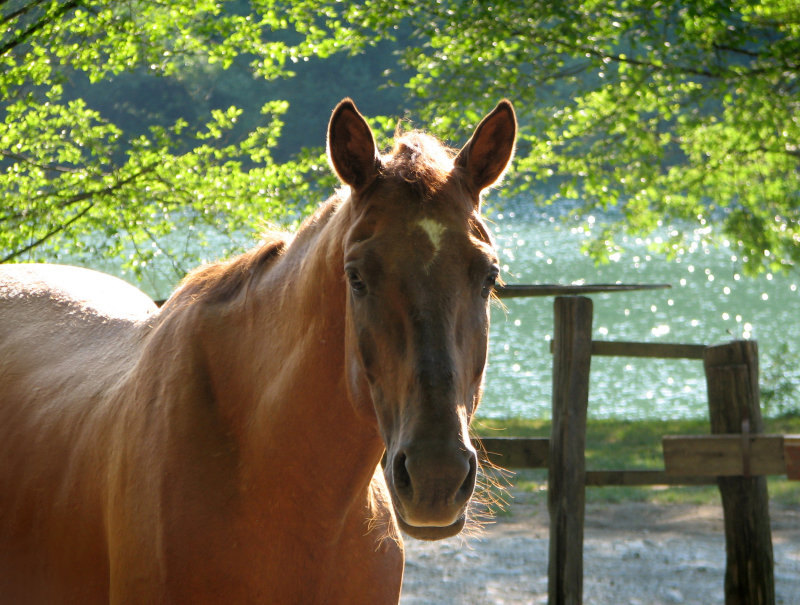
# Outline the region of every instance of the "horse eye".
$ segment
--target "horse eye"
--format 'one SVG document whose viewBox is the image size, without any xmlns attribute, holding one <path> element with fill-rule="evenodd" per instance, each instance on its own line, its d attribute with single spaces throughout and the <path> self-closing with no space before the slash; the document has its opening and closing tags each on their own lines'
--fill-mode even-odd
<svg viewBox="0 0 800 605">
<path fill-rule="evenodd" d="M 362 279 L 360 275 L 357 270 L 351 269 L 346 270 L 346 275 L 352 291 L 358 295 L 362 295 L 366 293 L 367 287 L 365 283 Z"/>
<path fill-rule="evenodd" d="M 499 274 L 499 270 L 494 266 L 487 275 L 483 284 L 481 294 L 484 298 L 488 298 L 493 291 L 495 289 Z"/>
</svg>

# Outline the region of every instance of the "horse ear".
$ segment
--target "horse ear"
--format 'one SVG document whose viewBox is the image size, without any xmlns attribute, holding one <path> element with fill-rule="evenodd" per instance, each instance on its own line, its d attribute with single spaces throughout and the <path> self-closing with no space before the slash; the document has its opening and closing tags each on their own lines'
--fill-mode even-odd
<svg viewBox="0 0 800 605">
<path fill-rule="evenodd" d="M 329 123 L 327 141 L 327 154 L 332 167 L 342 182 L 357 190 L 363 189 L 377 176 L 380 160 L 373 134 L 368 124 L 351 99 L 347 98 L 340 102 L 334 110 Z"/>
<path fill-rule="evenodd" d="M 469 184 L 478 193 L 500 179 L 513 157 L 517 127 L 516 117 L 512 104 L 507 100 L 502 100 L 491 113 L 480 122 L 470 139 L 457 155 L 454 163 L 463 169 Z"/>
</svg>

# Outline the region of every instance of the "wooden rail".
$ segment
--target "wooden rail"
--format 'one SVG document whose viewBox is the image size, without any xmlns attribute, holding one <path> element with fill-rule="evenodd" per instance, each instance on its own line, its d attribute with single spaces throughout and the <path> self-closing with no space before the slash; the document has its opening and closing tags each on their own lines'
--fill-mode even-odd
<svg viewBox="0 0 800 605">
<path fill-rule="evenodd" d="M 503 468 L 512 469 L 528 468 L 535 469 L 548 469 L 550 442 L 549 438 L 508 438 L 481 438 L 478 448 L 491 463 Z M 690 474 L 679 474 L 660 469 L 635 470 L 626 469 L 622 470 L 585 470 L 584 486 L 596 487 L 600 486 L 695 485 L 716 484 L 716 477 Z"/>
<path fill-rule="evenodd" d="M 630 486 L 661 485 L 700 485 L 717 484 L 717 477 L 745 476 L 745 467 L 749 466 L 750 475 L 785 475 L 791 479 L 800 480 L 800 476 L 794 473 L 800 470 L 800 466 L 796 462 L 800 448 L 800 435 L 733 435 L 663 436 L 662 444 L 665 469 L 630 470 L 586 470 L 585 486 L 625 485 Z M 510 469 L 519 468 L 546 469 L 549 464 L 550 439 L 545 437 L 526 438 L 506 437 L 484 437 L 479 440 L 478 448 L 491 464 Z"/>
<path fill-rule="evenodd" d="M 671 288 L 671 284 L 616 284 L 509 284 L 496 287 L 496 295 L 502 299 L 524 297 L 558 296 L 579 295 L 594 293 L 626 292 L 644 290 L 666 289 Z"/>
<path fill-rule="evenodd" d="M 702 360 L 706 346 L 695 344 L 656 343 L 642 342 L 628 342 L 598 341 L 594 340 L 592 344 L 592 355 L 652 358 L 669 359 L 689 359 Z"/>
<path fill-rule="evenodd" d="M 662 343 L 624 341 L 606 341 L 592 340 L 591 345 L 591 356 L 609 356 L 646 358 L 702 360 L 707 345 L 692 344 Z M 554 347 L 554 341 L 550 341 L 550 351 L 552 354 Z"/>
<path fill-rule="evenodd" d="M 691 474 L 708 477 L 777 475 L 787 475 L 784 435 L 749 434 L 735 434 L 678 436 L 663 436 L 662 443 L 666 473 L 675 474 Z"/>
</svg>

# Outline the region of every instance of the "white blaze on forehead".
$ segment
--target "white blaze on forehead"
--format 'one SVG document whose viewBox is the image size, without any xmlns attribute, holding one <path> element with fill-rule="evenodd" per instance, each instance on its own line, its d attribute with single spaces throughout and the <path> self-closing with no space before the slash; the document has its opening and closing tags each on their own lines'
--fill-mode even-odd
<svg viewBox="0 0 800 605">
<path fill-rule="evenodd" d="M 430 218 L 426 217 L 421 219 L 417 222 L 417 226 L 427 235 L 434 249 L 434 257 L 437 255 L 441 247 L 443 234 L 446 230 L 446 227 L 440 223 Z"/>
</svg>

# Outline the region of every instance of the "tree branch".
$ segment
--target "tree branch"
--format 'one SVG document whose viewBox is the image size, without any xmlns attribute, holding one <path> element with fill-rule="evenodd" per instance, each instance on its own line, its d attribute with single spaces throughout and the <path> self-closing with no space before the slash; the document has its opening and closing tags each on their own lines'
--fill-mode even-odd
<svg viewBox="0 0 800 605">
<path fill-rule="evenodd" d="M 0 25 L 4 25 L 25 14 L 31 11 L 35 7 L 45 2 L 45 0 L 36 0 L 30 4 L 10 13 L 4 17 L 0 21 Z M 5 1 L 1 3 L 0 4 L 5 3 Z"/>
<path fill-rule="evenodd" d="M 87 206 L 68 221 L 59 225 L 41 237 L 20 249 L 14 251 L 0 259 L 0 263 L 5 263 L 18 258 L 29 251 L 39 246 L 58 233 L 65 230 L 74 223 L 85 216 L 94 206 L 94 202 L 90 202 Z"/>
<path fill-rule="evenodd" d="M 0 154 L 10 159 L 22 162 L 50 172 L 56 172 L 76 174 L 83 172 L 81 169 L 73 168 L 47 163 L 39 163 L 27 156 L 6 150 L 0 150 Z"/>
<path fill-rule="evenodd" d="M 24 43 L 32 36 L 47 25 L 51 23 L 82 3 L 82 0 L 70 0 L 51 14 L 46 15 L 31 25 L 25 30 L 19 33 L 16 37 L 0 46 L 0 57 L 14 48 Z"/>
<path fill-rule="evenodd" d="M 126 178 L 104 188 L 93 191 L 85 191 L 74 195 L 67 198 L 60 203 L 60 207 L 64 208 L 103 195 L 108 195 L 124 187 L 141 176 L 155 169 L 159 164 L 154 163 L 144 167 L 139 171 Z M 90 201 L 88 206 L 72 217 L 66 222 L 59 225 L 32 243 L 20 249 L 13 251 L 0 259 L 0 263 L 4 263 L 19 257 L 34 248 L 40 245 L 58 233 L 62 232 L 86 214 L 95 205 L 95 201 Z M 0 218 L 0 222 L 21 216 L 8 216 Z"/>
</svg>

